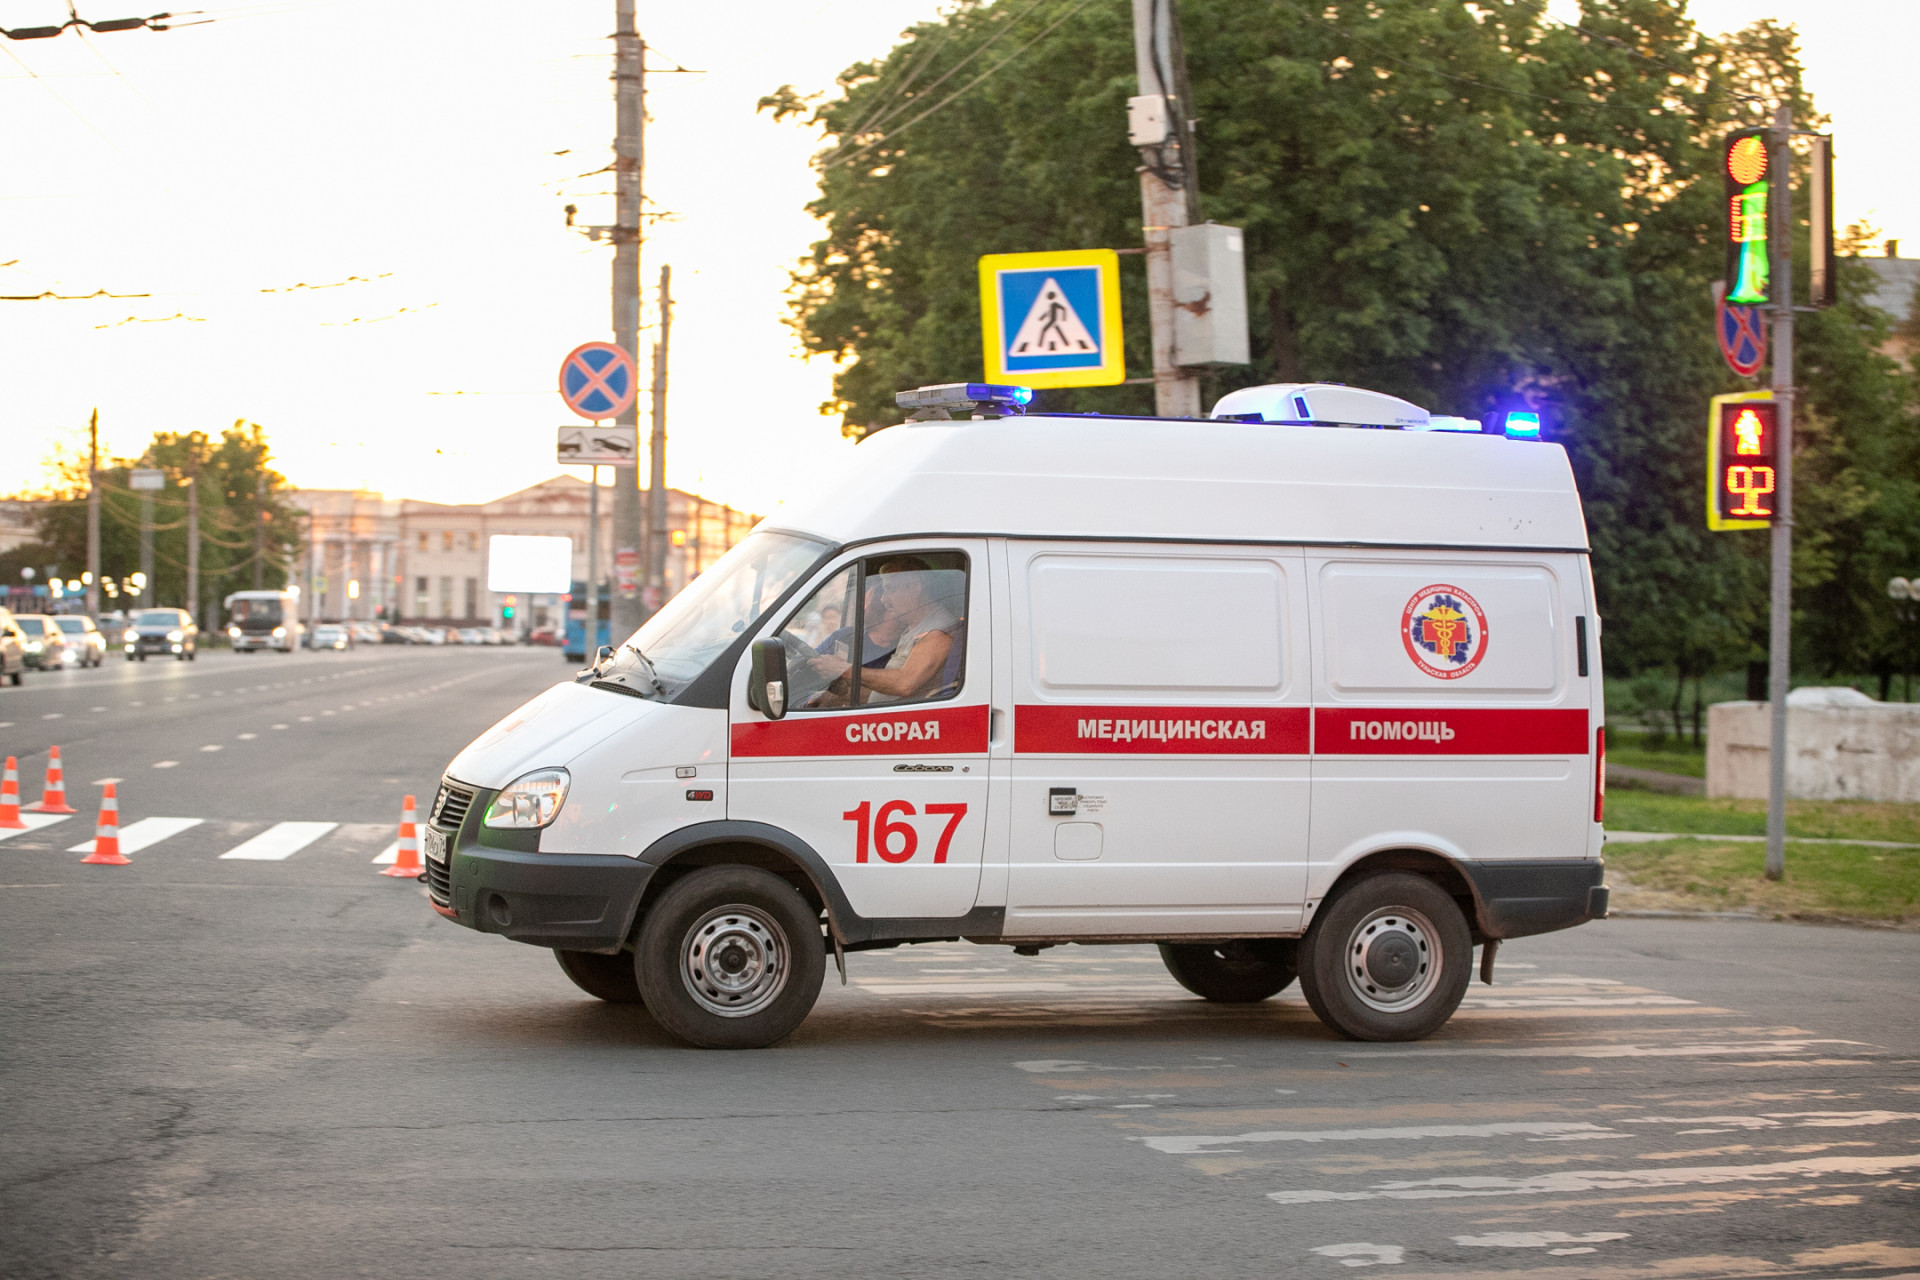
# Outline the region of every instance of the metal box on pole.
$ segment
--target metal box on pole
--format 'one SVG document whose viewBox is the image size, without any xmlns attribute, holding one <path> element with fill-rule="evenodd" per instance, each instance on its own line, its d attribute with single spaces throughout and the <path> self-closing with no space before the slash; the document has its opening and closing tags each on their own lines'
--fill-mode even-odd
<svg viewBox="0 0 1920 1280">
<path fill-rule="evenodd" d="M 1182 367 L 1249 363 L 1250 357 L 1242 229 L 1209 222 L 1170 229 L 1173 283 L 1175 363 Z"/>
</svg>

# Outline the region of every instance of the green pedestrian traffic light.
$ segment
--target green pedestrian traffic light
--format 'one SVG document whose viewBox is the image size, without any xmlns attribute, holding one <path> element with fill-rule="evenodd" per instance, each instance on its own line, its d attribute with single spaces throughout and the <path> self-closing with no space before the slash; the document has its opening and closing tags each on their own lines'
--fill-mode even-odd
<svg viewBox="0 0 1920 1280">
<path fill-rule="evenodd" d="M 1771 268 L 1769 246 L 1769 176 L 1768 129 L 1756 128 L 1737 131 L 1725 143 L 1722 168 L 1727 202 L 1727 278 L 1729 285 L 1726 302 L 1736 305 L 1764 304 L 1771 301 Z"/>
</svg>

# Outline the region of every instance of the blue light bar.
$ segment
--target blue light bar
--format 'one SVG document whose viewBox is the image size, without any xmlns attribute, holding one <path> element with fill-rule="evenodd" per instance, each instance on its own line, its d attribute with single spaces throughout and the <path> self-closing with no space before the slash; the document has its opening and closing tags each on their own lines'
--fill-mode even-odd
<svg viewBox="0 0 1920 1280">
<path fill-rule="evenodd" d="M 1505 415 L 1504 434 L 1508 439 L 1529 440 L 1539 440 L 1541 433 L 1541 420 L 1538 412 L 1526 412 L 1510 412 Z"/>
<path fill-rule="evenodd" d="M 989 384 L 960 383 L 935 385 L 895 393 L 896 406 L 910 411 L 915 415 L 944 416 L 947 410 L 969 410 L 984 406 L 999 406 L 1003 412 L 1022 413 L 1033 397 L 1033 389 L 1022 386 Z"/>
</svg>

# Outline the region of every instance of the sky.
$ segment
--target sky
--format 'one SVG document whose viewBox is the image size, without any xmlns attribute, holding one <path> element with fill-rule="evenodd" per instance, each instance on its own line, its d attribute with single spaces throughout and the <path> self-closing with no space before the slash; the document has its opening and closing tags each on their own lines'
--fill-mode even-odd
<svg viewBox="0 0 1920 1280">
<path fill-rule="evenodd" d="M 554 391 L 560 359 L 582 341 L 609 339 L 610 248 L 565 227 L 563 205 L 577 204 L 581 225 L 612 222 L 611 107 L 610 0 L 265 0 L 209 10 L 210 24 L 0 44 L 0 295 L 146 295 L 0 304 L 0 493 L 35 488 L 56 450 L 84 453 L 88 413 L 98 407 L 103 453 L 134 455 L 156 430 L 216 432 L 240 418 L 264 425 L 279 468 L 303 488 L 361 487 L 441 502 L 486 501 L 566 470 L 554 462 L 555 427 L 576 422 Z M 850 62 L 883 56 L 904 28 L 939 13 L 937 0 L 731 0 L 727 5 L 639 3 L 639 26 L 652 48 L 649 79 L 646 184 L 652 212 L 641 270 L 650 290 L 663 263 L 673 270 L 668 483 L 756 513 L 803 489 L 851 448 L 817 407 L 830 395 L 831 363 L 803 358 L 784 318 L 788 273 L 820 231 L 808 214 L 816 134 L 755 112 L 756 99 L 784 83 L 822 92 Z M 1691 10 L 1710 31 L 1733 29 L 1764 15 L 1799 25 L 1815 101 L 1833 117 L 1840 222 L 1867 219 L 1920 255 L 1920 184 L 1905 135 L 1911 51 L 1920 47 L 1920 4 L 1857 0 L 1695 0 Z M 62 22 L 62 0 L 0 0 L 0 27 Z M 84 0 L 80 12 L 94 20 L 146 13 L 151 0 Z M 1556 16 L 1576 17 L 1572 0 L 1552 0 Z"/>
</svg>

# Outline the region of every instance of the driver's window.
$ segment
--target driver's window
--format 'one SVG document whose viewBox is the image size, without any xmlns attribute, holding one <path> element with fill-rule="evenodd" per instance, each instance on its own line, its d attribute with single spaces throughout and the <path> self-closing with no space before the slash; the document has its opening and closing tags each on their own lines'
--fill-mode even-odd
<svg viewBox="0 0 1920 1280">
<path fill-rule="evenodd" d="M 967 608 L 967 557 L 958 551 L 888 552 L 862 559 L 835 573 L 796 610 L 777 634 L 787 650 L 791 708 L 800 711 L 940 700 L 956 697 L 963 683 Z"/>
</svg>

